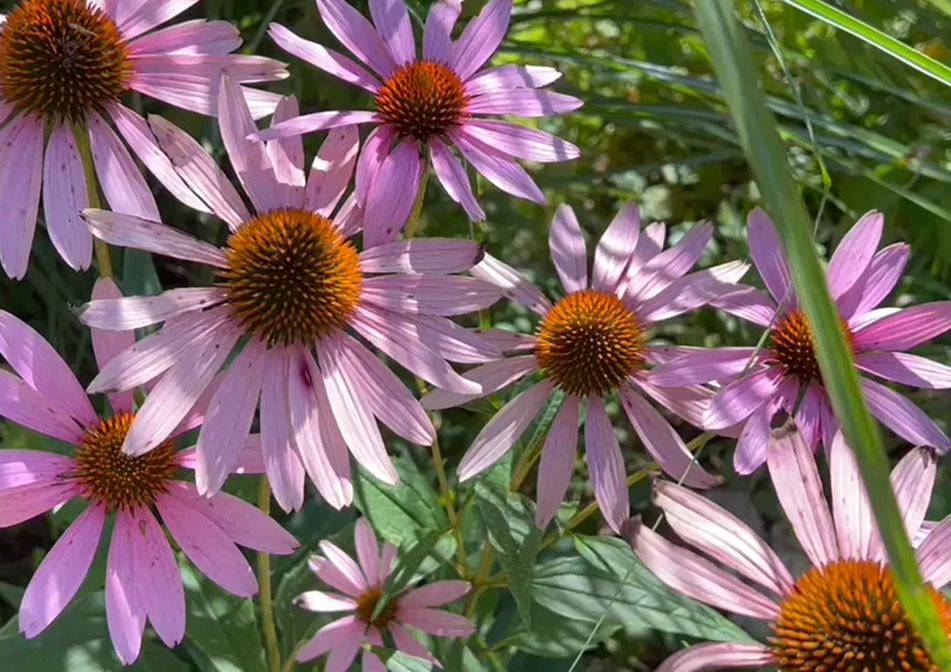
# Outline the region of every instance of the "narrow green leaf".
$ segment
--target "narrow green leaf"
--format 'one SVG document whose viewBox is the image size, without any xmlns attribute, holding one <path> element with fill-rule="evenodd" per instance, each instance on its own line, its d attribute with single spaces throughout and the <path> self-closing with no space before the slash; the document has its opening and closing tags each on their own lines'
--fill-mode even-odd
<svg viewBox="0 0 951 672">
<path fill-rule="evenodd" d="M 776 120 L 768 110 L 748 44 L 733 14 L 732 3 L 727 0 L 696 0 L 695 12 L 743 146 L 769 210 L 781 233 L 800 302 L 811 326 L 824 382 L 847 439 L 854 450 L 867 491 L 874 493 L 871 504 L 892 568 L 898 594 L 907 613 L 920 631 L 935 664 L 940 670 L 951 671 L 951 651 L 934 605 L 922 581 L 889 480 L 889 464 L 881 443 L 878 427 L 867 408 L 851 352 L 842 329 L 839 316 L 828 291 L 824 273 L 811 238 L 812 224 L 788 167 L 786 154 L 776 131 Z M 809 0 L 810 7 L 822 4 Z"/>
<path fill-rule="evenodd" d="M 399 562 L 387 581 L 384 590 L 387 595 L 398 593 L 410 583 L 431 556 L 435 556 L 445 561 L 451 556 L 455 548 L 454 541 L 447 531 L 445 532 L 434 532 L 427 535 L 418 542 L 410 547 L 407 552 L 399 554 Z M 445 543 L 447 540 L 453 542 L 451 547 L 447 547 Z"/>
<path fill-rule="evenodd" d="M 150 253 L 134 249 L 128 248 L 123 251 L 123 262 L 122 285 L 125 295 L 156 295 L 162 292 L 162 287 L 155 268 L 153 259 Z"/>
<path fill-rule="evenodd" d="M 407 460 L 397 458 L 395 462 L 400 476 L 400 484 L 395 487 L 387 486 L 361 470 L 355 480 L 356 504 L 381 536 L 397 545 L 415 542 L 420 531 L 445 531 L 450 526 L 443 510 L 439 503 L 438 494 L 427 479 Z"/>
</svg>

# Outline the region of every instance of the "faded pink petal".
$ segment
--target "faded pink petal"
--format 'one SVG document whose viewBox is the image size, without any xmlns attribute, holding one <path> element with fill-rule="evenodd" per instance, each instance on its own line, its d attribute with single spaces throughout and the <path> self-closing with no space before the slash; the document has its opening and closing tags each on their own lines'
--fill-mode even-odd
<svg viewBox="0 0 951 672">
<path fill-rule="evenodd" d="M 294 449 L 292 429 L 290 422 L 289 380 L 290 354 L 282 348 L 273 348 L 267 352 L 262 381 L 260 409 L 261 445 L 267 475 L 276 501 L 286 511 L 299 510 L 303 504 L 305 471 L 297 453 Z"/>
<path fill-rule="evenodd" d="M 719 348 L 701 349 L 675 358 L 654 368 L 649 373 L 647 379 L 651 384 L 663 387 L 678 387 L 715 382 L 727 381 L 740 374 L 744 371 L 754 354 L 754 347 L 725 347 Z"/>
<path fill-rule="evenodd" d="M 357 601 L 350 598 L 330 593 L 326 593 L 319 591 L 307 591 L 297 596 L 294 601 L 296 605 L 308 610 L 316 612 L 345 612 L 354 611 L 357 607 Z"/>
<path fill-rule="evenodd" d="M 377 539 L 372 527 L 366 518 L 360 518 L 355 525 L 354 538 L 358 559 L 367 584 L 373 586 L 380 571 L 380 553 Z"/>
<path fill-rule="evenodd" d="M 447 581 L 439 581 L 411 590 L 400 598 L 399 605 L 403 608 L 438 607 L 455 601 L 470 593 L 471 585 L 466 581 L 449 580 Z"/>
<path fill-rule="evenodd" d="M 301 38 L 285 27 L 277 23 L 271 23 L 268 32 L 272 39 L 285 51 L 342 80 L 365 89 L 371 92 L 375 92 L 380 88 L 380 84 L 376 77 L 359 65 L 348 58 L 319 44 Z"/>
<path fill-rule="evenodd" d="M 588 288 L 587 263 L 587 255 L 585 243 L 578 221 L 572 208 L 567 205 L 561 205 L 556 212 L 551 225 L 549 235 L 549 244 L 551 257 L 566 292 L 571 294 Z"/>
<path fill-rule="evenodd" d="M 365 273 L 412 274 L 449 274 L 467 271 L 482 260 L 484 253 L 481 246 L 473 241 L 457 239 L 426 238 L 388 242 L 365 250 L 360 255 L 360 269 Z"/>
<path fill-rule="evenodd" d="M 890 475 L 890 482 L 895 494 L 907 533 L 912 539 L 924 521 L 934 488 L 937 462 L 933 451 L 923 448 L 914 448 L 901 459 Z"/>
<path fill-rule="evenodd" d="M 236 50 L 241 46 L 240 34 L 237 28 L 227 21 L 208 21 L 199 19 L 170 26 L 131 41 L 128 47 L 133 55 L 168 53 L 191 54 L 211 53 L 226 54 Z"/>
<path fill-rule="evenodd" d="M 466 372 L 464 377 L 475 382 L 483 388 L 480 394 L 465 394 L 439 389 L 433 389 L 422 398 L 421 403 L 424 408 L 430 410 L 440 410 L 464 404 L 468 402 L 497 392 L 537 370 L 537 364 L 534 354 L 525 356 L 508 358 L 474 367 Z"/>
<path fill-rule="evenodd" d="M 944 519 L 930 531 L 925 539 L 917 549 L 916 556 L 923 580 L 938 589 L 944 587 L 951 579 L 951 555 L 947 553 L 948 546 L 951 542 L 951 516 Z"/>
<path fill-rule="evenodd" d="M 80 216 L 80 212 L 89 206 L 85 172 L 72 130 L 68 124 L 61 122 L 54 127 L 48 141 L 44 161 L 42 189 L 45 221 L 50 238 L 62 258 L 75 270 L 85 270 L 90 266 L 92 257 L 92 239 Z"/>
<path fill-rule="evenodd" d="M 226 295 L 219 287 L 184 287 L 169 290 L 155 296 L 136 296 L 101 299 L 96 298 L 80 307 L 76 312 L 77 317 L 86 325 L 98 329 L 107 329 L 111 331 L 130 331 L 166 321 L 187 313 L 199 311 L 226 302 Z"/>
<path fill-rule="evenodd" d="M 674 246 L 657 254 L 645 262 L 635 275 L 631 269 L 631 278 L 626 288 L 627 296 L 642 302 L 659 293 L 689 271 L 698 261 L 712 238 L 713 228 L 709 223 L 703 223 L 694 227 Z"/>
<path fill-rule="evenodd" d="M 614 292 L 624 273 L 627 269 L 634 254 L 640 234 L 640 212 L 637 205 L 629 202 L 624 204 L 598 242 L 595 253 L 593 268 L 592 287 L 597 290 L 607 292 Z"/>
<path fill-rule="evenodd" d="M 21 280 L 26 274 L 34 235 L 40 199 L 42 178 L 44 138 L 44 119 L 38 115 L 23 114 L 7 122 L 0 130 L 0 200 L 3 204 L 5 214 L 0 235 L 0 262 L 9 277 Z"/>
<path fill-rule="evenodd" d="M 758 644 L 724 643 L 712 643 L 692 646 L 671 656 L 658 667 L 656 672 L 709 672 L 727 669 L 768 666 L 774 662 L 773 652 L 766 646 Z"/>
<path fill-rule="evenodd" d="M 475 631 L 475 626 L 469 619 L 457 614 L 429 608 L 417 608 L 404 607 L 401 602 L 397 608 L 397 618 L 406 624 L 432 635 L 451 638 L 463 638 L 471 636 Z"/>
<path fill-rule="evenodd" d="M 184 591 L 180 573 L 171 548 L 162 529 L 151 512 L 142 506 L 131 510 L 133 524 L 132 541 L 133 564 L 137 568 L 149 568 L 149 572 L 139 571 L 133 572 L 138 597 L 157 635 L 171 649 L 185 637 L 185 608 Z"/>
<path fill-rule="evenodd" d="M 351 557 L 330 541 L 326 540 L 322 540 L 319 544 L 320 549 L 350 586 L 351 590 L 362 591 L 366 591 L 371 584 L 368 584 L 367 580 L 363 572 L 357 564 Z M 348 595 L 351 592 L 346 591 Z"/>
<path fill-rule="evenodd" d="M 565 400 L 554 419 L 545 442 L 539 463 L 537 481 L 537 500 L 535 523 L 538 528 L 544 530 L 556 515 L 569 487 L 577 451 L 580 398 L 571 394 Z"/>
<path fill-rule="evenodd" d="M 461 80 L 465 81 L 483 65 L 497 50 L 508 29 L 513 4 L 512 0 L 492 0 L 483 7 L 479 15 L 468 24 L 462 34 L 453 46 L 452 60 L 448 64 L 457 74 Z"/>
<path fill-rule="evenodd" d="M 876 211 L 869 211 L 846 234 L 834 252 L 826 271 L 827 282 L 833 299 L 837 299 L 851 288 L 867 269 L 875 253 L 881 239 L 884 223 L 884 217 Z"/>
<path fill-rule="evenodd" d="M 356 165 L 359 148 L 359 131 L 354 127 L 345 127 L 329 131 L 313 162 L 306 186 L 304 209 L 316 212 L 329 218 L 347 190 Z"/>
<path fill-rule="evenodd" d="M 589 473 L 596 499 L 607 522 L 615 532 L 619 532 L 621 524 L 630 514 L 630 508 L 624 461 L 615 431 L 603 407 L 601 397 L 589 396 L 584 430 L 585 448 L 589 469 Z"/>
<path fill-rule="evenodd" d="M 145 611 L 137 592 L 134 577 L 133 537 L 135 533 L 133 519 L 127 510 L 121 508 L 116 514 L 116 518 L 108 554 L 105 579 L 105 595 L 107 624 L 112 642 L 121 661 L 126 665 L 130 664 L 139 656 L 146 619 Z"/>
<path fill-rule="evenodd" d="M 148 185 L 126 148 L 115 133 L 98 114 L 91 113 L 87 122 L 91 151 L 99 183 L 111 210 L 156 221 L 160 218 L 154 198 Z"/>
</svg>

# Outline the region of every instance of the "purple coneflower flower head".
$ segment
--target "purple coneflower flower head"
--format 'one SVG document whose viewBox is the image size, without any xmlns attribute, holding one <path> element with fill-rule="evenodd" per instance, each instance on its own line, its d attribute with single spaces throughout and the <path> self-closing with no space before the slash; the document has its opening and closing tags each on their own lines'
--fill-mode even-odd
<svg viewBox="0 0 951 672">
<path fill-rule="evenodd" d="M 751 256 L 771 296 L 749 286 L 711 302 L 715 305 L 772 331 L 764 349 L 754 357 L 754 348 L 720 348 L 688 353 L 654 369 L 649 377 L 650 383 L 667 389 L 716 381 L 727 383 L 714 398 L 704 418 L 704 428 L 715 430 L 741 423 L 743 427 L 734 457 L 738 473 L 751 473 L 765 462 L 771 420 L 779 409 L 792 414 L 813 449 L 821 441 L 828 446 L 838 426 L 819 373 L 810 325 L 799 307 L 779 237 L 767 215 L 759 208 L 750 213 L 748 225 Z M 894 244 L 876 252 L 883 230 L 883 216 L 873 211 L 862 217 L 845 236 L 832 256 L 826 276 L 858 367 L 863 373 L 918 388 L 941 389 L 951 388 L 951 367 L 905 352 L 951 329 L 951 301 L 934 302 L 905 309 L 878 308 L 900 279 L 911 250 L 906 244 Z M 951 442 L 921 410 L 907 398 L 876 381 L 862 377 L 862 386 L 871 411 L 882 423 L 911 444 L 933 446 L 943 453 L 951 447 Z"/>
<path fill-rule="evenodd" d="M 485 220 L 485 214 L 475 197 L 465 169 L 451 147 L 488 180 L 507 193 L 543 204 L 547 198 L 516 159 L 544 162 L 566 161 L 579 157 L 578 147 L 542 131 L 482 117 L 489 115 L 544 116 L 569 112 L 582 106 L 580 99 L 542 89 L 561 75 L 549 67 L 507 65 L 495 68 L 483 67 L 498 48 L 508 29 L 513 0 L 490 0 L 454 42 L 450 36 L 461 9 L 461 0 L 440 0 L 433 5 L 425 25 L 421 60 L 418 56 L 409 14 L 404 0 L 369 0 L 372 24 L 344 0 L 317 0 L 318 9 L 328 28 L 364 65 L 321 45 L 302 39 L 279 24 L 272 24 L 270 34 L 284 50 L 345 81 L 367 90 L 375 97 L 373 111 L 324 111 L 292 119 L 255 135 L 259 139 L 272 139 L 350 125 L 369 124 L 376 126 L 365 142 L 357 170 L 357 198 L 366 211 L 366 234 L 369 245 L 392 238 L 406 222 L 414 201 L 405 195 L 416 193 L 426 166 L 422 155 L 428 155 L 436 175 L 450 197 L 462 205 L 471 220 Z"/>
<path fill-rule="evenodd" d="M 476 626 L 463 616 L 435 608 L 457 600 L 467 594 L 471 587 L 468 582 L 455 580 L 439 581 L 392 595 L 385 594 L 385 586 L 397 555 L 397 549 L 387 541 L 381 555 L 376 536 L 368 522 L 362 518 L 357 521 L 354 536 L 359 564 L 334 544 L 326 540 L 319 543 L 324 556 L 312 556 L 310 566 L 319 579 L 339 592 L 308 591 L 298 596 L 296 602 L 303 608 L 316 612 L 345 612 L 350 614 L 321 628 L 309 642 L 302 647 L 297 656 L 298 661 L 307 661 L 328 653 L 325 672 L 346 672 L 355 660 L 363 643 L 384 647 L 383 634 L 388 631 L 398 649 L 406 654 L 429 661 L 441 669 L 441 665 L 429 652 L 404 626 L 410 626 L 430 635 L 452 638 L 466 638 L 473 634 Z M 385 672 L 386 668 L 380 659 L 370 651 L 364 651 L 362 658 L 362 672 Z"/>
<path fill-rule="evenodd" d="M 769 440 L 767 463 L 772 484 L 788 520 L 812 567 L 795 580 L 777 554 L 749 527 L 732 514 L 690 490 L 668 482 L 656 482 L 653 499 L 678 537 L 731 572 L 693 551 L 674 544 L 634 519 L 624 529 L 637 557 L 665 584 L 695 599 L 728 612 L 767 621 L 773 633 L 767 644 L 711 643 L 695 645 L 672 656 L 658 668 L 658 672 L 685 672 L 771 666 L 787 671 L 862 669 L 873 660 L 877 669 L 934 670 L 920 639 L 897 598 L 894 581 L 854 456 L 839 432 L 831 442 L 830 457 L 832 512 L 824 499 L 822 483 L 809 442 L 792 423 L 775 431 Z M 914 536 L 923 521 L 935 481 L 936 457 L 929 448 L 912 449 L 893 470 L 891 480 L 909 535 Z M 951 534 L 951 516 L 938 525 L 916 550 L 918 564 L 946 630 L 951 635 L 951 604 L 937 591 L 951 580 L 948 545 Z"/>
<path fill-rule="evenodd" d="M 482 386 L 481 395 L 439 389 L 423 398 L 423 405 L 431 409 L 448 408 L 497 391 L 538 372 L 543 378 L 504 406 L 479 434 L 459 465 L 459 476 L 464 481 L 487 469 L 511 448 L 558 388 L 567 396 L 554 421 L 542 452 L 538 478 L 537 525 L 546 527 L 566 494 L 573 469 L 581 407 L 586 405 L 585 448 L 595 495 L 609 524 L 616 530 L 629 513 L 624 457 L 603 404 L 606 397 L 618 393 L 625 412 L 648 452 L 664 471 L 694 487 L 710 487 L 719 481 L 696 464 L 677 433 L 644 396 L 698 424 L 711 394 L 699 387 L 665 390 L 648 383 L 646 368 L 683 351 L 653 343 L 648 332 L 655 323 L 701 306 L 722 293 L 735 290 L 733 283 L 745 273 L 747 265 L 735 262 L 688 274 L 712 238 L 711 225 L 697 225 L 672 247 L 664 251 L 666 228 L 657 222 L 641 230 L 639 209 L 630 203 L 621 210 L 597 245 L 590 279 L 585 241 L 572 208 L 562 205 L 554 217 L 549 240 L 552 258 L 567 295 L 554 303 L 515 270 L 488 255 L 471 273 L 500 286 L 509 298 L 526 306 L 541 318 L 535 336 L 495 332 L 502 348 L 517 355 L 473 368 L 464 375 Z"/>
<path fill-rule="evenodd" d="M 295 539 L 264 513 L 240 499 L 224 493 L 202 498 L 193 484 L 176 478 L 179 468 L 194 468 L 194 451 L 177 451 L 170 440 L 144 456 L 130 457 L 119 450 L 136 414 L 131 392 L 109 395 L 112 415 L 99 417 L 67 364 L 40 335 L 12 315 L 0 311 L 0 353 L 15 373 L 0 370 L 0 417 L 75 447 L 71 455 L 31 450 L 0 449 L 0 527 L 12 526 L 44 513 L 77 496 L 88 505 L 55 544 L 36 571 L 23 596 L 19 614 L 20 630 L 30 639 L 44 630 L 62 611 L 81 587 L 96 553 L 107 516 L 115 518 L 107 559 L 105 589 L 107 625 L 117 654 L 125 665 L 137 659 L 147 618 L 163 643 L 173 648 L 184 637 L 186 608 L 181 577 L 165 529 L 199 570 L 229 592 L 246 598 L 257 592 L 257 579 L 238 546 L 276 554 L 290 554 L 299 546 Z M 97 363 L 104 367 L 118 352 L 134 344 L 134 333 L 91 331 Z M 262 458 L 251 441 L 246 445 L 235 468 L 246 474 L 263 471 Z M 201 423 L 202 407 L 183 419 L 171 433 L 173 437 Z M 108 279 L 100 279 L 93 294 L 99 298 L 119 296 L 118 288 Z"/>
<path fill-rule="evenodd" d="M 154 31 L 198 1 L 143 2 L 138 0 L 22 0 L 6 17 L 0 15 L 0 199 L 6 213 L 0 235 L 0 261 L 8 276 L 20 279 L 26 274 L 42 191 L 45 224 L 53 244 L 66 263 L 76 270 L 90 267 L 93 241 L 78 213 L 89 206 L 88 187 L 78 142 L 89 143 L 99 185 L 113 210 L 157 220 L 157 205 L 128 148 L 168 189 L 194 207 L 201 207 L 155 142 L 143 118 L 121 103 L 122 96 L 132 90 L 184 109 L 214 115 L 219 81 L 223 73 L 241 82 L 263 82 L 287 77 L 283 64 L 268 58 L 230 54 L 241 45 L 238 29 L 224 21 L 190 21 Z M 244 91 L 257 117 L 272 113 L 279 96 L 248 88 Z"/>
<path fill-rule="evenodd" d="M 163 322 L 165 326 L 118 355 L 88 387 L 92 392 L 130 389 L 161 376 L 126 437 L 123 451 L 138 456 L 160 445 L 206 389 L 241 339 L 243 344 L 214 393 L 198 439 L 197 485 L 202 493 L 217 492 L 240 455 L 260 401 L 261 442 L 268 475 L 277 501 L 288 511 L 302 505 L 306 472 L 328 502 L 339 508 L 352 502 L 348 449 L 373 476 L 393 485 L 399 478 L 384 446 L 377 419 L 411 442 L 429 446 L 436 436 L 431 422 L 411 391 L 354 335 L 358 335 L 427 382 L 461 392 L 479 392 L 481 386 L 458 375 L 447 362 L 480 363 L 499 357 L 499 351 L 446 318 L 489 306 L 502 295 L 494 285 L 460 274 L 482 259 L 482 248 L 472 241 L 436 239 L 391 242 L 358 252 L 351 239 L 361 222 L 351 197 L 331 219 L 352 175 L 358 141 L 355 128 L 333 130 L 320 151 L 305 185 L 300 137 L 259 144 L 245 139 L 255 125 L 235 82 L 224 81 L 219 114 L 222 135 L 230 160 L 254 208 L 250 211 L 212 158 L 188 135 L 157 118 L 150 120 L 160 143 L 181 175 L 232 231 L 225 248 L 217 248 L 156 221 L 105 211 L 87 211 L 85 216 L 94 234 L 109 244 L 140 249 L 210 266 L 217 276 L 213 286 L 173 289 L 160 295 L 91 302 L 79 310 L 80 320 L 99 329 L 126 330 Z M 296 102 L 287 98 L 277 109 L 275 120 L 296 115 Z"/>
</svg>

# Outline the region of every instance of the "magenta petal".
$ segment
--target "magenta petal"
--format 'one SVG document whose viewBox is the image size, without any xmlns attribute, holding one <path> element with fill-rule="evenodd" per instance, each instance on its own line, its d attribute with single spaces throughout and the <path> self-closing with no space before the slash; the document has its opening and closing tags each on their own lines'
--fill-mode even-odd
<svg viewBox="0 0 951 672">
<path fill-rule="evenodd" d="M 734 455 L 734 468 L 739 475 L 751 475 L 764 464 L 767 458 L 771 427 L 771 422 L 776 409 L 773 403 L 766 403 L 754 412 L 747 420 L 738 439 Z"/>
<path fill-rule="evenodd" d="M 4 205 L 5 216 L 0 237 L 0 260 L 6 273 L 13 278 L 21 280 L 26 273 L 35 230 L 40 198 L 43 168 L 44 124 L 42 117 L 24 114 L 8 122 L 0 131 L 0 200 Z"/>
<path fill-rule="evenodd" d="M 453 200 L 463 206 L 470 220 L 475 221 L 485 221 L 485 214 L 474 195 L 466 170 L 458 159 L 452 153 L 441 140 L 433 137 L 430 141 L 430 156 L 434 170 L 440 182 Z"/>
<path fill-rule="evenodd" d="M 538 470 L 537 504 L 535 518 L 536 527 L 543 531 L 555 516 L 567 493 L 574 467 L 577 451 L 580 398 L 571 394 L 565 399 L 552 424 L 543 448 Z"/>
<path fill-rule="evenodd" d="M 642 302 L 658 294 L 688 272 L 698 261 L 712 238 L 713 228 L 708 222 L 694 227 L 674 246 L 657 254 L 645 262 L 636 275 L 632 274 L 626 289 L 627 296 L 634 298 Z"/>
<path fill-rule="evenodd" d="M 390 154 L 391 148 L 396 132 L 392 126 L 384 125 L 373 129 L 364 142 L 356 167 L 355 182 L 355 191 L 358 204 L 365 206 L 371 185 L 375 182 L 378 173 L 383 163 Z"/>
<path fill-rule="evenodd" d="M 484 69 L 475 75 L 465 83 L 467 93 L 473 97 L 489 92 L 522 88 L 539 88 L 552 83 L 561 77 L 561 73 L 554 69 L 546 66 L 526 66 L 511 64 L 496 67 Z"/>
<path fill-rule="evenodd" d="M 727 381 L 744 372 L 754 353 L 754 348 L 742 347 L 704 349 L 683 355 L 659 366 L 650 371 L 647 378 L 651 384 L 663 387 L 677 387 Z"/>
<path fill-rule="evenodd" d="M 885 386 L 862 377 L 861 382 L 870 410 L 875 417 L 894 432 L 914 445 L 925 445 L 934 447 L 942 454 L 951 449 L 951 441 L 924 412 L 905 397 Z"/>
<path fill-rule="evenodd" d="M 380 567 L 380 553 L 377 538 L 370 524 L 366 518 L 360 518 L 355 525 L 354 540 L 359 562 L 365 578 L 368 585 L 373 585 L 379 575 Z"/>
<path fill-rule="evenodd" d="M 876 350 L 901 351 L 911 349 L 942 334 L 951 329 L 951 301 L 940 301 L 919 305 L 896 312 L 863 326 L 854 333 L 853 344 L 857 351 Z"/>
<path fill-rule="evenodd" d="M 573 293 L 587 289 L 588 285 L 586 245 L 577 219 L 573 210 L 569 205 L 561 205 L 557 210 L 551 225 L 549 235 L 549 245 L 552 259 L 566 293 Z"/>
<path fill-rule="evenodd" d="M 884 219 L 880 213 L 872 211 L 863 216 L 847 233 L 834 252 L 826 272 L 828 285 L 833 298 L 837 299 L 850 289 L 864 273 L 872 260 L 882 235 Z"/>
<path fill-rule="evenodd" d="M 781 240 L 769 216 L 761 208 L 756 208 L 748 215 L 748 233 L 751 256 L 766 286 L 776 302 L 788 306 L 790 301 L 794 296 L 790 289 L 791 285 L 790 275 Z"/>
<path fill-rule="evenodd" d="M 451 37 L 452 31 L 461 11 L 461 4 L 453 1 L 440 1 L 432 4 L 425 24 L 423 42 L 423 59 L 439 63 L 451 63 L 454 50 Z"/>
<path fill-rule="evenodd" d="M 250 597 L 257 592 L 258 585 L 253 571 L 242 553 L 226 534 L 199 510 L 167 494 L 161 494 L 156 497 L 155 504 L 169 532 L 191 562 L 205 575 L 225 590 L 241 597 Z"/>
<path fill-rule="evenodd" d="M 758 644 L 722 643 L 694 645 L 671 656 L 657 668 L 655 672 L 710 672 L 738 668 L 758 668 L 769 665 L 774 662 L 773 652 L 766 646 Z"/>
<path fill-rule="evenodd" d="M 541 117 L 568 113 L 578 109 L 583 105 L 583 101 L 575 97 L 546 90 L 530 89 L 511 89 L 513 90 L 488 92 L 473 98 L 468 107 L 468 111 L 473 114 L 508 115 L 527 117 Z"/>
<path fill-rule="evenodd" d="M 33 638 L 47 627 L 62 611 L 78 591 L 86 576 L 98 546 L 105 518 L 105 506 L 95 505 L 87 508 L 55 543 L 34 574 L 22 598 L 19 615 L 19 629 L 28 638 Z"/>
<path fill-rule="evenodd" d="M 487 144 L 465 135 L 457 129 L 449 130 L 449 136 L 467 161 L 490 182 L 505 192 L 543 205 L 547 203 L 547 199 L 540 189 L 524 169 L 499 150 Z"/>
<path fill-rule="evenodd" d="M 378 31 L 345 0 L 317 0 L 317 5 L 324 22 L 337 39 L 362 61 L 368 65 L 378 74 L 388 79 L 394 72 L 398 65 L 392 57 Z"/>
<path fill-rule="evenodd" d="M 48 485 L 54 484 L 70 473 L 74 467 L 73 458 L 44 451 L 34 450 L 2 449 L 0 453 L 0 492 L 19 487 L 42 483 Z"/>
<path fill-rule="evenodd" d="M 371 74 L 362 67 L 348 58 L 319 44 L 303 39 L 279 23 L 271 23 L 268 32 L 272 39 L 285 51 L 342 80 L 375 93 L 380 87 L 379 81 Z"/>
<path fill-rule="evenodd" d="M 393 240 L 406 224 L 413 207 L 424 167 L 419 155 L 419 149 L 414 139 L 407 139 L 400 143 L 381 164 L 367 197 L 364 219 L 364 243 L 367 248 Z"/>
<path fill-rule="evenodd" d="M 448 580 L 444 581 L 438 581 L 411 590 L 401 597 L 399 603 L 401 607 L 411 608 L 422 607 L 438 607 L 457 600 L 468 594 L 471 589 L 471 585 L 468 581 Z"/>
<path fill-rule="evenodd" d="M 910 246 L 902 242 L 887 247 L 876 254 L 861 277 L 853 284 L 851 288 L 838 298 L 837 302 L 841 316 L 847 320 L 861 316 L 874 309 L 890 294 L 900 280 L 910 255 Z"/>
<path fill-rule="evenodd" d="M 69 125 L 62 122 L 55 126 L 49 138 L 44 160 L 43 179 L 43 192 L 44 217 L 51 240 L 62 258 L 75 270 L 84 270 L 90 266 L 92 255 L 92 239 L 80 217 L 80 212 L 89 206 L 85 173 L 73 133 Z"/>
<path fill-rule="evenodd" d="M 51 437 L 76 445 L 82 440 L 83 431 L 63 407 L 38 392 L 18 378 L 5 370 L 0 369 L 0 417 Z"/>
<path fill-rule="evenodd" d="M 369 7 L 373 22 L 378 32 L 383 39 L 396 64 L 400 66 L 416 60 L 416 52 L 413 31 L 407 7 L 404 0 L 370 0 Z"/>
<path fill-rule="evenodd" d="M 607 292 L 614 292 L 633 257 L 640 235 L 640 212 L 637 205 L 629 202 L 625 204 L 617 214 L 597 244 L 593 266 L 592 288 Z"/>
<path fill-rule="evenodd" d="M 762 327 L 771 327 L 776 318 L 776 305 L 765 293 L 756 288 L 740 286 L 740 288 L 721 295 L 710 301 L 710 305 Z M 790 300 L 785 303 L 792 303 Z"/>
<path fill-rule="evenodd" d="M 603 403 L 600 397 L 590 396 L 588 400 L 584 431 L 585 447 L 590 476 L 596 499 L 609 526 L 616 532 L 620 532 L 621 523 L 630 515 L 630 508 L 624 461 L 615 431 L 603 407 Z"/>
<path fill-rule="evenodd" d="M 744 420 L 766 402 L 778 389 L 783 377 L 783 372 L 777 367 L 770 367 L 761 371 L 745 376 L 723 388 L 714 398 L 705 416 L 705 428 L 710 429 L 721 429 L 735 424 Z"/>
<path fill-rule="evenodd" d="M 508 29 L 513 4 L 512 0 L 491 0 L 483 8 L 479 15 L 470 21 L 454 46 L 452 56 L 449 66 L 454 70 L 461 80 L 465 81 L 481 67 L 497 50 Z"/>
<path fill-rule="evenodd" d="M 930 360 L 920 356 L 899 352 L 867 352 L 858 354 L 855 359 L 857 367 L 865 371 L 886 379 L 919 388 L 938 389 L 946 389 L 951 388 L 951 367 Z"/>
<path fill-rule="evenodd" d="M 366 625 L 355 616 L 347 616 L 322 627 L 309 642 L 298 651 L 296 657 L 298 661 L 305 662 L 320 656 L 332 650 L 342 642 L 357 639 L 357 646 L 354 650 L 354 659 L 360 642 L 366 629 Z"/>
<path fill-rule="evenodd" d="M 443 637 L 456 638 L 470 637 L 475 631 L 475 626 L 469 619 L 457 614 L 435 609 L 415 607 L 416 608 L 404 607 L 400 604 L 397 609 L 397 618 L 406 624 L 432 635 Z"/>
<path fill-rule="evenodd" d="M 504 122 L 479 119 L 471 119 L 466 121 L 461 131 L 470 137 L 492 146 L 504 153 L 516 158 L 545 163 L 561 162 L 575 159 L 580 156 L 580 149 L 571 143 L 540 130 Z"/>
<path fill-rule="evenodd" d="M 145 611 L 137 592 L 134 577 L 133 537 L 135 533 L 133 520 L 127 510 L 119 510 L 116 514 L 116 519 L 108 554 L 105 581 L 105 593 L 107 624 L 112 642 L 121 661 L 126 665 L 130 664 L 139 656 L 146 619 Z"/>
</svg>

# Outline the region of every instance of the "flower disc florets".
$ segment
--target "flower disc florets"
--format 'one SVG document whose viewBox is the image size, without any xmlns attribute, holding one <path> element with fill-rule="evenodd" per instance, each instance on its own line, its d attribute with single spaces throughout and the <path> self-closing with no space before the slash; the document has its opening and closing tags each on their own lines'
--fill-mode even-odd
<svg viewBox="0 0 951 672">
<path fill-rule="evenodd" d="M 453 70 L 442 64 L 426 61 L 419 61 L 405 64 L 385 82 L 376 95 L 377 110 L 387 123 L 392 125 L 401 135 L 410 136 L 421 142 L 427 142 L 430 137 L 443 135 L 463 119 L 468 100 L 462 80 Z"/>
</svg>

